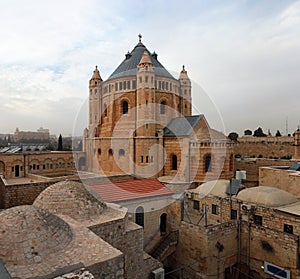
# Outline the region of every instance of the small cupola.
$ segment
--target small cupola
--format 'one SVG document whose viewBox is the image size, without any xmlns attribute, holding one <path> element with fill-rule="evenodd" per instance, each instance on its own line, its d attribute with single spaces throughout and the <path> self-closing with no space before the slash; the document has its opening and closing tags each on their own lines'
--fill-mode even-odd
<svg viewBox="0 0 300 279">
<path fill-rule="evenodd" d="M 153 66 L 153 64 L 149 55 L 148 51 L 145 50 L 139 63 L 139 67 L 142 66 L 150 65 Z"/>
<path fill-rule="evenodd" d="M 180 79 L 188 79 L 187 70 L 186 72 L 185 67 L 183 64 L 182 69 L 180 73 L 179 78 Z"/>
<path fill-rule="evenodd" d="M 98 66 L 95 66 L 95 70 L 93 72 L 92 78 L 90 80 L 90 85 L 96 85 L 101 83 L 102 81 L 102 77 L 101 79 L 100 73 L 98 69 Z"/>
</svg>

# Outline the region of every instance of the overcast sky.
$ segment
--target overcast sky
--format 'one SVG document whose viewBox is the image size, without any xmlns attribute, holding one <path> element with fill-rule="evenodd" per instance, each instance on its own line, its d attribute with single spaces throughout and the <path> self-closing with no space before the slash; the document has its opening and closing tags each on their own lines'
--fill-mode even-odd
<svg viewBox="0 0 300 279">
<path fill-rule="evenodd" d="M 245 1 L 141 1 L 55 0 L 48 1 L 28 0 L 24 1 L 10 0 L 0 0 L 0 34 L 1 38 L 0 51 L 0 110 L 1 116 L 0 133 L 8 132 L 12 133 L 17 126 L 21 130 L 35 130 L 41 126 L 49 128 L 52 134 L 72 135 L 74 122 L 81 123 L 86 114 L 83 108 L 88 96 L 88 82 L 96 65 L 98 64 L 102 78 L 106 79 L 121 62 L 126 52 L 131 51 L 138 41 L 138 33 L 143 35 L 142 41 L 151 52 L 155 50 L 161 63 L 176 76 L 184 63 L 189 76 L 194 81 L 193 104 L 195 113 L 205 113 L 211 126 L 221 130 L 224 122 L 225 133 L 236 131 L 241 134 L 247 128 L 254 130 L 260 125 L 266 132 L 269 128 L 273 134 L 278 128 L 284 135 L 286 128 L 286 119 L 288 119 L 289 132 L 293 132 L 300 123 L 300 94 L 299 90 L 300 78 L 300 1 L 257 1 L 253 0 Z M 208 107 L 203 95 L 214 104 Z M 76 128 L 76 134 L 80 133 L 82 124 Z M 79 111 L 81 121 L 75 121 Z"/>
</svg>

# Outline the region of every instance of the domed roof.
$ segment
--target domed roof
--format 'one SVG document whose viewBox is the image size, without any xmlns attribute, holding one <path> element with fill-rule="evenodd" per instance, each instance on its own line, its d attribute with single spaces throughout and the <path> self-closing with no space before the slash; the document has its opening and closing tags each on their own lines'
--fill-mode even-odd
<svg viewBox="0 0 300 279">
<path fill-rule="evenodd" d="M 175 79 L 163 66 L 157 59 L 157 55 L 156 53 L 150 54 L 149 50 L 143 45 L 140 41 L 130 53 L 127 53 L 125 58 L 122 62 L 117 68 L 109 77 L 107 80 L 124 77 L 132 76 L 136 76 L 137 72 L 137 67 L 140 62 L 143 55 L 145 51 L 148 53 L 151 61 L 154 66 L 154 71 L 156 76 L 166 77 L 168 78 Z"/>
<path fill-rule="evenodd" d="M 82 183 L 77 182 L 73 181 L 62 181 L 52 185 L 44 190 L 36 199 L 34 203 L 35 207 L 46 209 L 55 214 L 60 214 L 67 215 L 78 221 L 92 219 L 99 216 L 103 211 L 106 207 L 106 205 L 98 194 L 90 188 Z"/>
<path fill-rule="evenodd" d="M 264 186 L 257 186 L 259 187 L 254 187 L 245 189 L 239 192 L 237 196 L 237 199 L 247 202 L 257 204 L 273 207 L 276 207 L 290 204 L 294 203 L 298 201 L 296 197 L 290 193 L 289 193 L 285 191 L 274 187 Z"/>
<path fill-rule="evenodd" d="M 197 193 L 201 196 L 214 195 L 214 196 L 223 197 L 227 197 L 226 190 L 227 187 L 230 182 L 229 180 L 225 180 L 219 179 L 221 180 L 215 180 L 203 183 L 203 184 L 196 188 L 193 192 Z"/>
<path fill-rule="evenodd" d="M 47 259 L 48 256 L 54 254 L 68 246 L 72 239 L 73 234 L 68 224 L 58 217 L 45 210 L 27 205 L 15 207 L 5 210 L 0 213 L 0 258 L 6 263 L 17 265 L 23 265 L 39 263 Z"/>
</svg>

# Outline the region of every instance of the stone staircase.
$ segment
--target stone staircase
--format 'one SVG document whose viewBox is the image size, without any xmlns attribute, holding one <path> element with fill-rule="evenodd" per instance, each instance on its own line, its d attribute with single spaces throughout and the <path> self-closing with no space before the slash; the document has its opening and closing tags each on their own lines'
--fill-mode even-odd
<svg viewBox="0 0 300 279">
<path fill-rule="evenodd" d="M 158 260 L 162 262 L 164 260 L 170 255 L 176 251 L 176 247 L 178 242 L 179 231 L 174 231 L 170 233 L 157 245 L 156 245 L 150 254 L 151 254 L 151 256 Z"/>
</svg>

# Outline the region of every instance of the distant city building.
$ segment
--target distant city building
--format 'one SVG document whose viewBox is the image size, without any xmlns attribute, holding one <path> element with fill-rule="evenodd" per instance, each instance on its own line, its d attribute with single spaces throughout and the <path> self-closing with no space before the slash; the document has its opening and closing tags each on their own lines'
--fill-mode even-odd
<svg viewBox="0 0 300 279">
<path fill-rule="evenodd" d="M 20 131 L 19 128 L 16 128 L 16 130 L 14 133 L 14 140 L 15 142 L 28 141 L 49 141 L 50 137 L 49 129 L 45 129 L 41 127 L 36 132 L 32 131 Z"/>
</svg>

